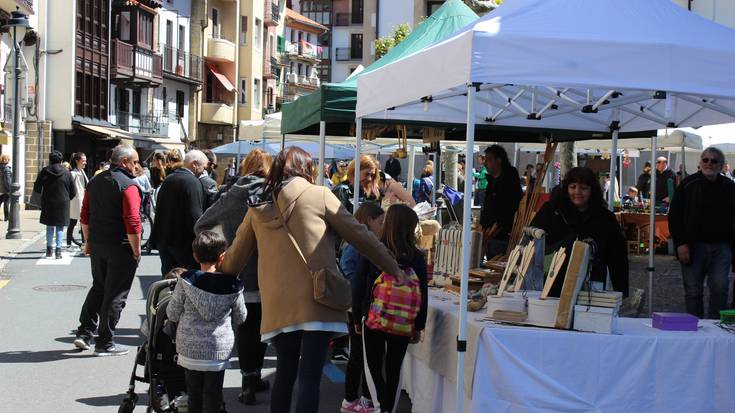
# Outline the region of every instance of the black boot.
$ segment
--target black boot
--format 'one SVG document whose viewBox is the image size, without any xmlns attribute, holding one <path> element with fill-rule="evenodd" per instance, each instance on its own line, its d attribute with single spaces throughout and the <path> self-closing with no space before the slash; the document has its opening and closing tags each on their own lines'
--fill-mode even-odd
<svg viewBox="0 0 735 413">
<path fill-rule="evenodd" d="M 55 251 L 55 258 L 57 259 L 62 259 L 61 248 L 56 248 Z"/>
<path fill-rule="evenodd" d="M 268 391 L 270 388 L 270 384 L 267 380 L 262 380 L 261 376 L 258 372 L 257 377 L 256 388 L 256 392 L 261 392 Z"/>
<path fill-rule="evenodd" d="M 256 405 L 256 394 L 257 390 L 256 388 L 258 377 L 258 375 L 252 374 L 242 375 L 242 390 L 238 398 L 240 402 L 249 405 Z"/>
<path fill-rule="evenodd" d="M 46 258 L 52 258 L 53 256 L 53 247 L 47 247 L 46 252 Z"/>
</svg>

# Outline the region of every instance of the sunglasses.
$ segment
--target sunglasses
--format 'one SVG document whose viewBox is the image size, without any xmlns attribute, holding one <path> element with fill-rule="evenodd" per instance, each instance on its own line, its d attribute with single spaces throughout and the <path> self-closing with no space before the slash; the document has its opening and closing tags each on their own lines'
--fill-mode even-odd
<svg viewBox="0 0 735 413">
<path fill-rule="evenodd" d="M 715 165 L 719 164 L 719 159 L 713 158 L 708 158 L 704 157 L 706 158 L 701 158 L 701 162 L 704 164 L 708 164 Z"/>
</svg>

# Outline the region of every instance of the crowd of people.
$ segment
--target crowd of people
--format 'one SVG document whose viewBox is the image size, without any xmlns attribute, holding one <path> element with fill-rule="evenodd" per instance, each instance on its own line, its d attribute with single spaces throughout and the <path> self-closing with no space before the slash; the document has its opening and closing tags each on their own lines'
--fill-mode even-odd
<svg viewBox="0 0 735 413">
<path fill-rule="evenodd" d="M 274 157 L 256 148 L 237 167 L 230 161 L 220 183 L 216 170 L 216 157 L 209 151 L 154 153 L 149 167 L 142 166 L 135 148 L 122 144 L 115 147 L 90 180 L 85 172 L 86 154 L 74 153 L 67 168 L 60 152 L 52 152 L 33 189 L 41 195 L 41 222 L 47 226 L 47 256 L 59 258 L 65 226 L 67 246 L 73 248 L 75 227 L 80 223 L 83 252 L 90 256 L 93 284 L 82 306 L 74 346 L 101 356 L 126 354 L 129 350 L 115 343 L 114 333 L 141 258 L 141 212 L 155 217 L 148 245 L 159 253 L 162 277 L 179 278 L 167 316 L 177 327 L 175 335 L 179 364 L 185 369 L 190 412 L 215 412 L 221 406 L 224 371 L 233 350 L 237 350 L 242 378 L 241 402 L 250 405 L 257 403 L 257 395 L 271 386 L 261 375 L 267 346 L 274 346 L 277 356 L 276 376 L 271 389 L 271 412 L 288 412 L 294 403 L 298 412 L 318 412 L 322 365 L 331 347 L 333 359 L 347 361 L 343 412 L 393 411 L 397 398 L 401 365 L 409 344 L 418 342 L 426 323 L 428 278 L 426 257 L 417 247 L 416 230 L 419 219 L 411 207 L 421 202 L 430 202 L 436 190 L 434 163 L 428 160 L 410 192 L 402 185 L 400 162 L 391 155 L 384 168 L 369 154 L 348 162 L 335 162 L 324 169 L 325 185 L 315 185 L 317 169 L 309 154 L 298 147 L 287 148 Z M 735 229 L 721 222 L 735 222 L 735 182 L 725 174 L 725 157 L 718 149 L 708 148 L 702 153 L 698 172 L 679 181 L 661 157 L 656 165 L 656 188 L 650 186 L 650 164 L 628 197 L 644 197 L 655 189 L 657 198 L 670 206 L 669 223 L 684 277 L 687 311 L 703 318 L 703 291 L 705 279 L 710 290 L 709 318 L 727 306 L 729 273 Z M 535 216 L 532 225 L 545 230 L 547 254 L 581 239 L 593 239 L 597 252 L 590 279 L 604 283 L 609 276 L 613 289 L 629 295 L 628 247 L 620 227 L 606 203 L 600 181 L 589 167 L 571 168 Z M 504 147 L 493 145 L 484 150 L 481 167 L 473 172 L 474 199 L 482 206 L 479 222 L 485 232 L 488 260 L 507 251 L 515 216 L 525 190 L 532 189 L 544 165 L 528 165 L 523 176 L 511 165 Z M 351 310 L 316 300 L 317 274 L 343 274 L 350 284 Z M 389 312 L 376 312 L 391 294 L 379 295 L 389 288 L 403 288 L 401 296 L 410 298 L 410 322 L 392 320 Z M 5 176 L 9 160 L 0 156 L 0 178 Z M 552 288 L 552 295 L 560 291 L 564 278 L 560 277 Z M 359 162 L 359 182 L 355 182 L 355 162 Z M 298 382 L 296 401 L 292 400 L 293 387 Z"/>
</svg>

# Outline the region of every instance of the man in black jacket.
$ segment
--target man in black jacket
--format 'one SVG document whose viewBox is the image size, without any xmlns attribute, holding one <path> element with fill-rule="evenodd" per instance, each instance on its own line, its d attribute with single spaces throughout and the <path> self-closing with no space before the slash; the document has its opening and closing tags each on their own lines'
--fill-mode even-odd
<svg viewBox="0 0 735 413">
<path fill-rule="evenodd" d="M 167 274 L 170 270 L 176 267 L 197 268 L 197 264 L 194 259 L 191 245 L 195 237 L 194 226 L 206 207 L 206 196 L 202 185 L 197 177 L 207 168 L 208 160 L 204 153 L 198 150 L 191 150 L 186 155 L 184 161 L 184 167 L 177 169 L 166 177 L 159 190 L 156 207 L 156 218 L 151 238 L 154 248 L 158 249 L 161 261 L 161 270 L 163 275 Z"/>
<path fill-rule="evenodd" d="M 656 159 L 656 203 L 658 204 L 662 203 L 669 204 L 670 202 L 668 189 L 670 180 L 672 185 L 676 185 L 676 176 L 672 170 L 668 168 L 668 159 L 662 156 Z"/>
<path fill-rule="evenodd" d="M 114 343 L 114 332 L 130 288 L 134 279 L 141 253 L 141 229 L 140 210 L 142 195 L 139 187 L 135 184 L 133 172 L 138 162 L 138 153 L 129 145 L 121 144 L 114 148 L 111 155 L 111 168 L 96 175 L 87 185 L 80 215 L 85 243 L 84 252 L 90 259 L 93 283 L 82 307 L 74 345 L 81 350 L 89 349 L 91 340 L 96 330 L 95 354 L 99 356 L 125 355 L 129 350 Z"/>
<path fill-rule="evenodd" d="M 723 154 L 719 149 L 711 147 L 704 150 L 700 160 L 700 171 L 686 178 L 677 189 L 670 207 L 668 218 L 670 230 L 682 268 L 687 312 L 700 318 L 704 317 L 703 294 L 703 286 L 706 277 L 710 292 L 708 318 L 719 318 L 719 311 L 726 308 L 729 290 L 729 275 L 733 257 L 732 248 L 735 237 L 735 183 L 721 175 L 725 159 Z"/>
<path fill-rule="evenodd" d="M 481 215 L 480 222 L 487 236 L 489 232 L 494 232 L 489 241 L 486 254 L 488 259 L 506 252 L 515 217 L 522 195 L 520 179 L 517 169 L 510 164 L 507 153 L 504 148 L 498 145 L 492 145 L 486 149 L 484 161 L 488 176 L 488 183 Z"/>
<path fill-rule="evenodd" d="M 394 179 L 400 183 L 400 177 L 402 169 L 401 165 L 399 160 L 395 158 L 393 154 L 390 154 L 389 159 L 386 161 L 384 171 Z"/>
</svg>

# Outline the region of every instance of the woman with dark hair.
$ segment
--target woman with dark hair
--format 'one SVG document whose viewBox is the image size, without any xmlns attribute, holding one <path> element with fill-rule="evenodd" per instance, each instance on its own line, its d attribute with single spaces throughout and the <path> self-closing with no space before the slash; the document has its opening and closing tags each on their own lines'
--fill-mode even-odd
<svg viewBox="0 0 735 413">
<path fill-rule="evenodd" d="M 639 191 L 639 195 L 641 199 L 650 199 L 650 190 L 651 174 L 652 168 L 651 163 L 647 161 L 643 168 L 643 173 L 638 177 L 636 186 Z"/>
<path fill-rule="evenodd" d="M 627 243 L 613 213 L 609 211 L 603 197 L 602 190 L 593 172 L 589 168 L 577 167 L 570 170 L 563 179 L 561 187 L 555 191 L 551 200 L 544 204 L 532 222 L 532 226 L 546 230 L 546 253 L 550 254 L 562 247 L 570 251 L 575 240 L 593 239 L 596 244 L 596 251 L 591 270 L 591 280 L 605 282 L 608 271 L 615 291 L 623 292 L 624 296 L 628 296 L 629 276 Z M 555 296 L 559 296 L 564 277 L 557 277 L 550 293 Z"/>
<path fill-rule="evenodd" d="M 41 209 L 40 222 L 47 226 L 46 237 L 47 243 L 46 258 L 52 258 L 54 251 L 54 235 L 56 236 L 55 251 L 55 258 L 60 260 L 62 243 L 64 232 L 64 227 L 69 224 L 70 200 L 76 196 L 76 189 L 70 172 L 62 165 L 63 155 L 58 151 L 54 150 L 49 156 L 50 165 L 44 168 L 39 174 L 34 184 L 33 190 L 41 194 Z"/>
<path fill-rule="evenodd" d="M 240 368 L 242 376 L 242 389 L 239 400 L 248 405 L 254 405 L 256 401 L 256 392 L 269 389 L 269 382 L 261 380 L 261 372 L 267 345 L 261 341 L 260 329 L 262 309 L 258 281 L 258 255 L 256 250 L 238 276 L 244 283 L 244 301 L 247 309 L 248 317 L 237 329 L 237 342 Z M 221 226 L 223 234 L 229 245 L 234 241 L 238 227 L 242 222 L 248 210 L 248 200 L 252 197 L 261 197 L 263 184 L 272 164 L 272 156 L 260 149 L 255 149 L 241 162 L 240 171 L 241 176 L 199 219 L 194 228 L 195 234 Z"/>
<path fill-rule="evenodd" d="M 161 184 L 165 178 L 166 174 L 165 171 L 166 159 L 165 155 L 161 152 L 155 152 L 152 158 L 152 161 L 150 169 L 151 176 L 150 179 L 152 185 L 154 189 L 157 189 Z"/>
<path fill-rule="evenodd" d="M 308 153 L 297 147 L 289 147 L 278 154 L 265 181 L 262 194 L 248 199 L 249 208 L 225 257 L 221 270 L 226 273 L 239 275 L 258 245 L 258 276 L 262 309 L 261 332 L 263 341 L 272 343 L 277 349 L 277 369 L 271 397 L 271 413 L 286 413 L 290 411 L 292 390 L 297 377 L 299 381 L 296 404 L 298 413 L 317 413 L 322 370 L 330 339 L 347 333 L 346 313 L 321 304 L 314 299 L 313 271 L 327 270 L 337 272 L 334 235 L 339 235 L 383 270 L 403 274 L 393 256 L 366 227 L 358 222 L 326 187 L 314 185 L 314 164 Z"/>
<path fill-rule="evenodd" d="M 86 187 L 89 180 L 86 174 L 85 169 L 87 161 L 86 155 L 82 152 L 77 152 L 72 154 L 71 163 L 72 167 L 71 174 L 77 194 L 70 202 L 70 218 L 67 231 L 66 239 L 67 249 L 72 248 L 72 243 L 78 244 L 74 239 L 74 230 L 77 223 L 80 219 L 81 209 Z M 82 243 L 85 241 L 82 233 Z"/>
</svg>

